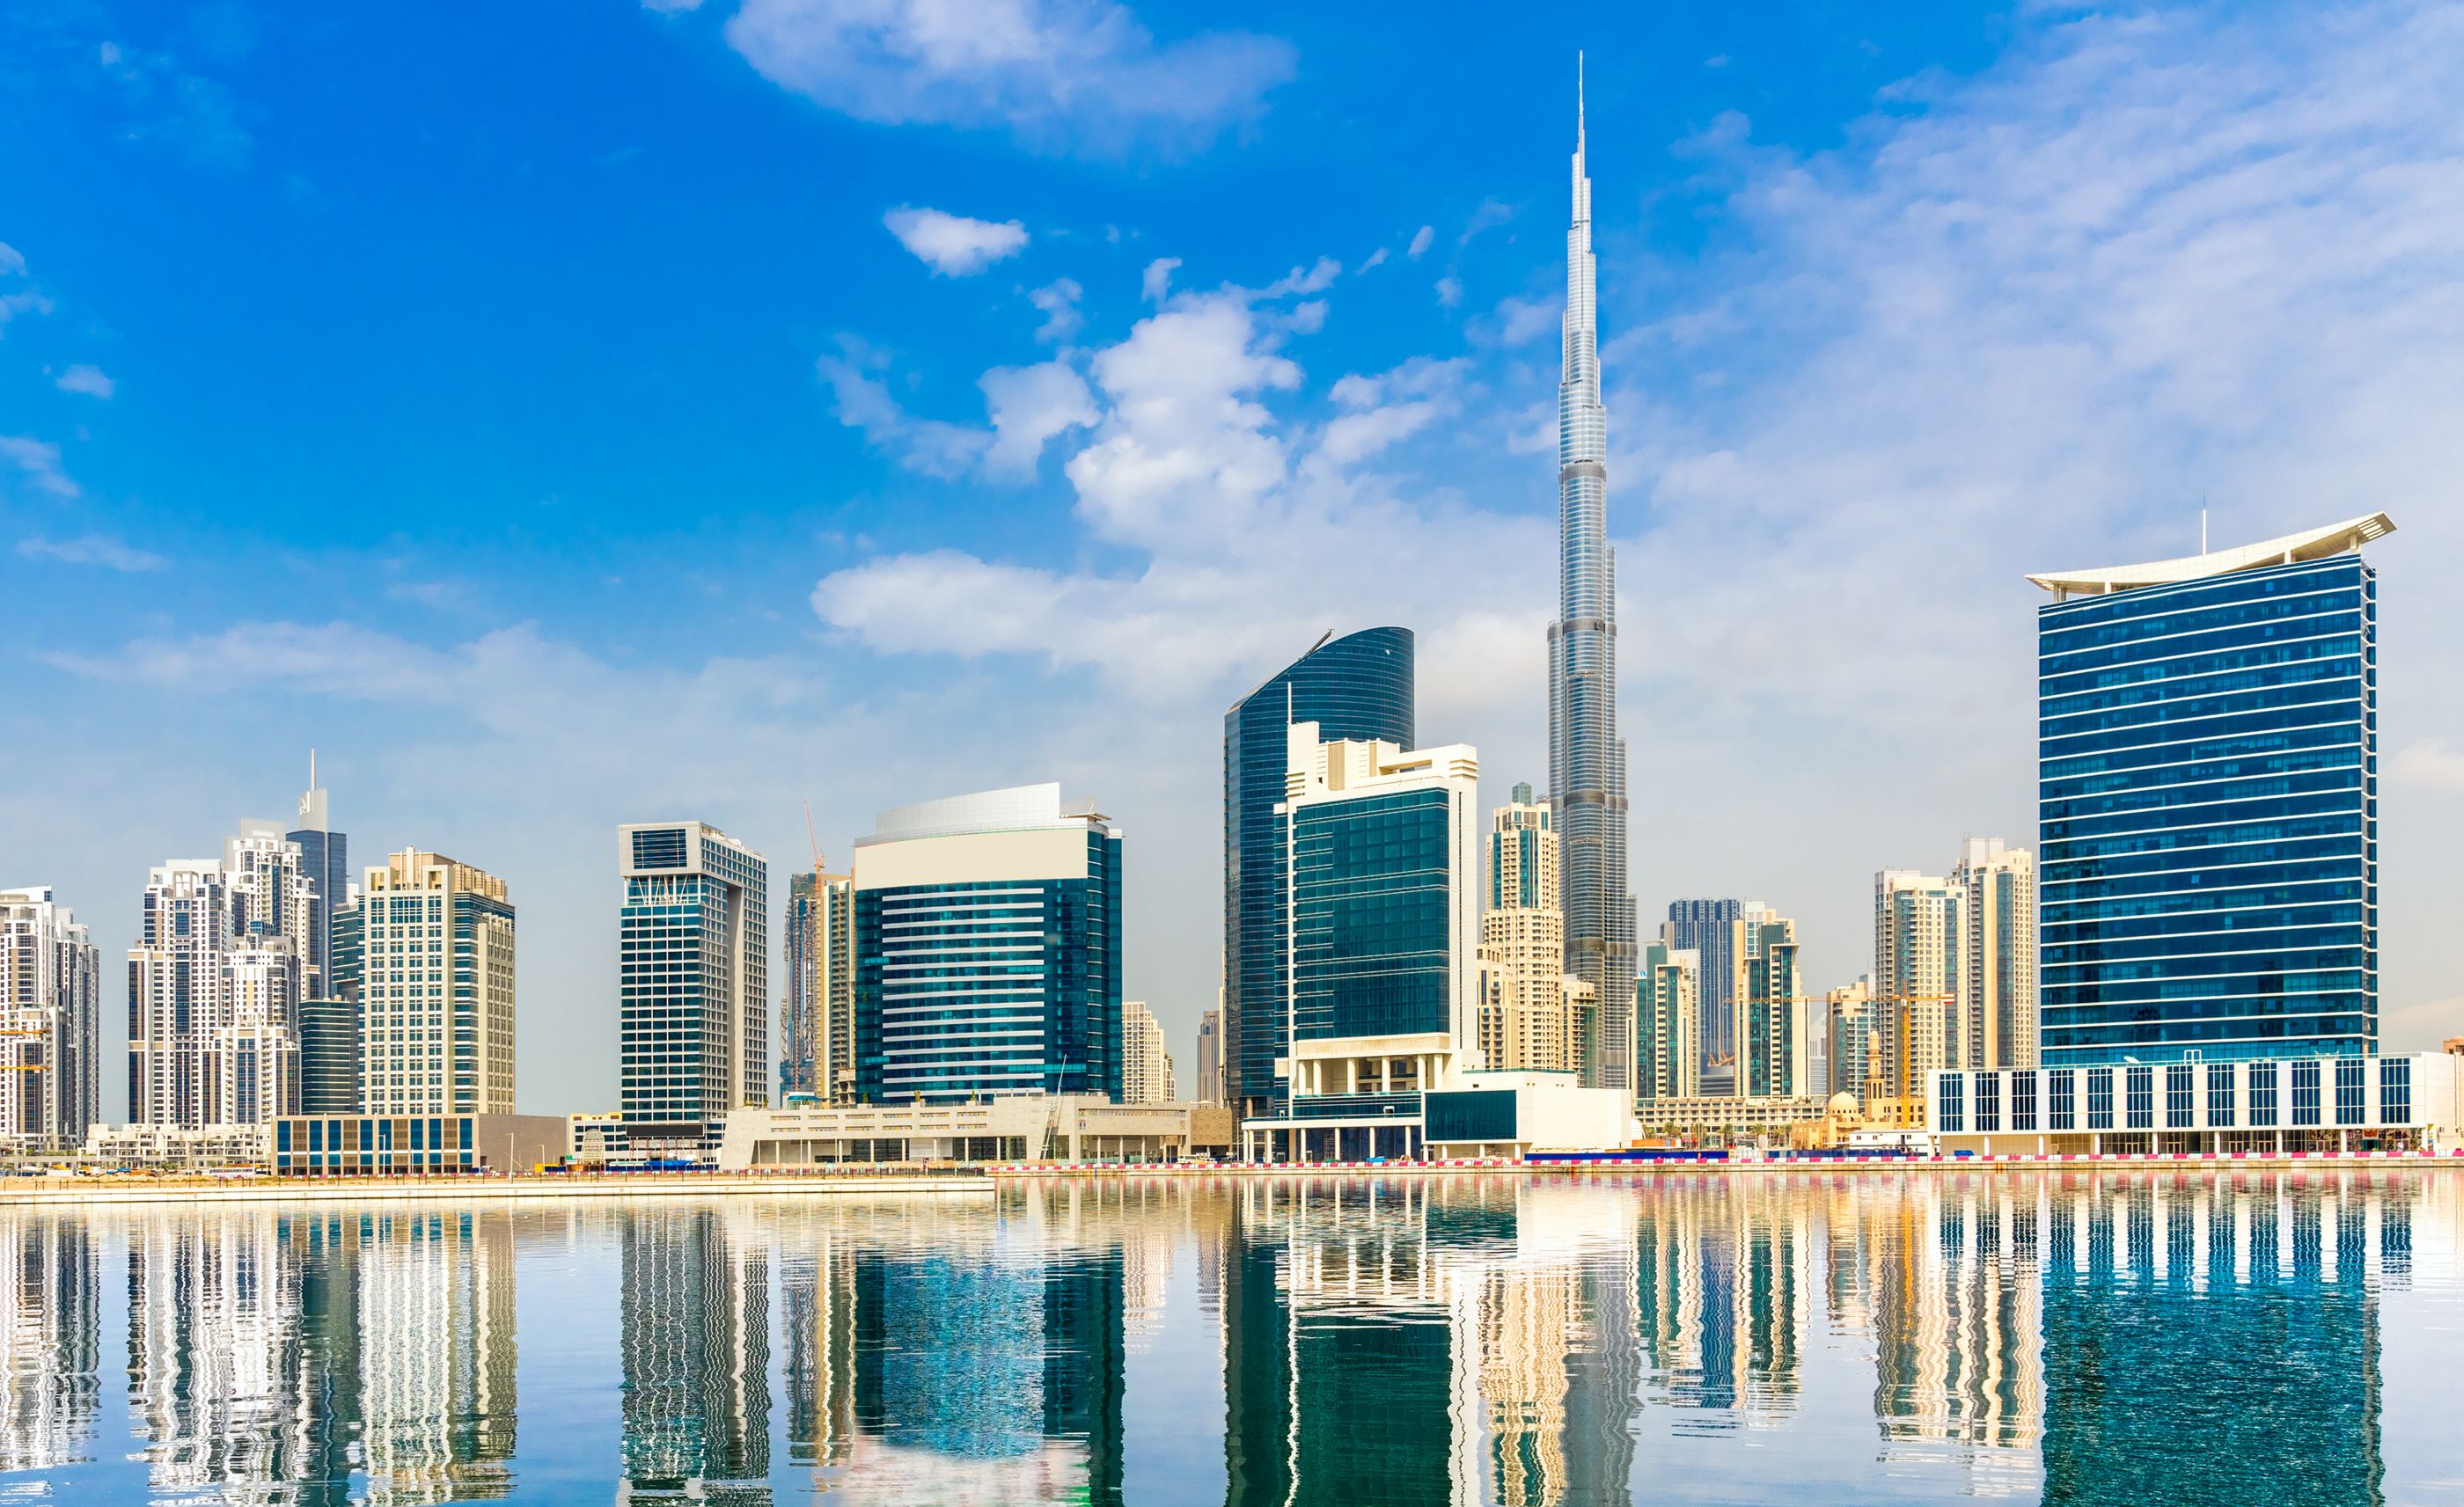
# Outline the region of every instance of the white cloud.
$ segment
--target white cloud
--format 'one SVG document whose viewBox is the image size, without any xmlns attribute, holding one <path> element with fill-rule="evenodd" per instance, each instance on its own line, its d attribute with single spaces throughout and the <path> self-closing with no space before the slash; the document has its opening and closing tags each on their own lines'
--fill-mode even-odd
<svg viewBox="0 0 2464 1507">
<path fill-rule="evenodd" d="M 55 385 L 58 390 L 108 400 L 114 395 L 116 385 L 111 378 L 92 364 L 78 363 L 71 366 L 56 379 Z"/>
<path fill-rule="evenodd" d="M 1389 249 L 1381 246 L 1365 258 L 1356 271 L 1363 273 L 1384 264 L 1389 258 Z"/>
<path fill-rule="evenodd" d="M 19 541 L 15 553 L 29 558 L 50 559 L 71 564 L 91 565 L 121 572 L 147 572 L 163 568 L 167 562 L 163 557 L 129 545 L 122 541 L 103 535 L 90 534 L 64 540 L 55 540 L 33 535 Z"/>
<path fill-rule="evenodd" d="M 9 325 L 18 315 L 26 313 L 48 314 L 55 306 L 49 297 L 32 288 L 14 293 L 0 295 L 0 336 L 4 336 Z"/>
<path fill-rule="evenodd" d="M 1093 426 L 1101 417 L 1084 380 L 1067 364 L 1053 360 L 1021 368 L 995 368 L 980 379 L 996 436 L 984 457 L 985 470 L 993 474 L 1017 478 L 1033 475 L 1046 443 L 1070 428 Z"/>
<path fill-rule="evenodd" d="M 1025 249 L 1029 236 L 1021 222 L 990 222 L 956 215 L 935 208 L 904 207 L 886 213 L 884 223 L 909 251 L 927 264 L 937 275 L 969 276 Z"/>
<path fill-rule="evenodd" d="M 688 13 L 698 10 L 704 0 L 642 0 L 643 8 L 653 12 L 667 14 Z"/>
<path fill-rule="evenodd" d="M 1461 305 L 1463 292 L 1461 280 L 1458 276 L 1450 274 L 1438 280 L 1434 286 L 1440 306 L 1451 309 Z"/>
<path fill-rule="evenodd" d="M 23 273 L 26 264 L 23 255 L 6 242 L 0 242 L 0 273 Z"/>
<path fill-rule="evenodd" d="M 817 372 L 832 390 L 837 415 L 844 426 L 861 430 L 871 444 L 893 456 L 904 469 L 949 479 L 966 473 L 983 455 L 994 440 L 990 433 L 940 421 L 918 419 L 907 413 L 875 373 L 887 360 L 852 336 L 840 337 L 841 353 L 818 359 Z"/>
<path fill-rule="evenodd" d="M 1341 273 L 1341 265 L 1333 258 L 1321 256 L 1308 269 L 1295 267 L 1285 276 L 1261 291 L 1261 297 L 1273 298 L 1296 295 L 1305 295 L 1322 292 L 1331 286 Z"/>
<path fill-rule="evenodd" d="M 1280 40 L 1238 33 L 1210 33 L 1160 43 L 1128 8 L 1104 0 L 747 0 L 724 27 L 728 42 L 764 76 L 832 110 L 870 121 L 1004 128 L 1023 144 L 1042 150 L 1111 156 L 1145 147 L 1173 152 L 1201 146 L 1228 128 L 1258 118 L 1269 91 L 1293 76 L 1293 51 Z"/>
<path fill-rule="evenodd" d="M 1039 342 L 1065 343 L 1072 338 L 1084 321 L 1078 306 L 1083 295 L 1083 288 L 1074 279 L 1063 277 L 1029 294 L 1030 303 L 1047 317 L 1035 333 Z"/>
<path fill-rule="evenodd" d="M 1181 259 L 1177 257 L 1163 257 L 1150 262 L 1142 273 L 1141 292 L 1144 301 L 1160 304 L 1167 295 L 1172 273 L 1181 265 Z"/>
<path fill-rule="evenodd" d="M 1434 238 L 1434 227 L 1429 225 L 1423 225 L 1413 236 L 1407 248 L 1407 258 L 1418 260 L 1429 250 Z"/>
<path fill-rule="evenodd" d="M 80 493 L 77 483 L 67 475 L 61 464 L 59 446 L 29 437 L 0 435 L 0 458 L 13 465 L 36 490 L 60 497 L 76 497 Z"/>
</svg>

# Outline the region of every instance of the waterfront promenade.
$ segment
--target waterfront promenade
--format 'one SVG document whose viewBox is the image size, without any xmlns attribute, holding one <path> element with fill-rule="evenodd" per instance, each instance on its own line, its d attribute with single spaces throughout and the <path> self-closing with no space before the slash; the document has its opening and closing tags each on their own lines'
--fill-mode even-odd
<svg viewBox="0 0 2464 1507">
<path fill-rule="evenodd" d="M 355 1178 L 198 1177 L 13 1177 L 0 1180 L 0 1206 L 83 1207 L 136 1204 L 313 1203 L 369 1203 L 407 1200 L 457 1203 L 544 1202 L 579 1199 L 735 1196 L 851 1198 L 884 1195 L 986 1196 L 996 1189 L 991 1175 L 973 1170 L 887 1170 L 860 1172 L 663 1173 Z"/>
</svg>

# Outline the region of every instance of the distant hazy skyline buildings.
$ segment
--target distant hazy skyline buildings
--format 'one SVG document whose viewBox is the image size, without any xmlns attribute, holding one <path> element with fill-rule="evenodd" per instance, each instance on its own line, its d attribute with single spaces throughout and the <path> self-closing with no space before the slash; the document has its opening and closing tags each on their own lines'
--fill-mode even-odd
<svg viewBox="0 0 2464 1507">
<path fill-rule="evenodd" d="M 299 797 L 296 826 L 286 835 L 299 848 L 299 868 L 310 888 L 309 912 L 305 932 L 308 964 L 314 974 L 312 995 L 329 995 L 333 989 L 330 958 L 332 917 L 337 909 L 348 901 L 354 881 L 349 864 L 347 834 L 332 829 L 328 792 L 319 784 L 316 753 L 310 751 L 308 787 Z"/>
<path fill-rule="evenodd" d="M 1417 743 L 1415 638 L 1406 627 L 1385 626 L 1320 640 L 1307 653 L 1233 704 L 1225 713 L 1223 752 L 1223 968 L 1224 1099 L 1243 1119 L 1271 1114 L 1288 1091 L 1274 1064 L 1287 1055 L 1287 894 L 1278 805 L 1285 797 L 1290 725 L 1313 721 L 1324 738 L 1375 740 L 1409 748 Z"/>
<path fill-rule="evenodd" d="M 1634 1090 L 1632 1005 L 1637 964 L 1637 915 L 1628 884 L 1629 812 L 1626 747 L 1617 731 L 1616 567 L 1606 526 L 1606 424 L 1601 399 L 1590 185 L 1578 78 L 1577 139 L 1572 160 L 1572 215 L 1567 239 L 1566 301 L 1561 333 L 1561 381 L 1558 397 L 1559 612 L 1549 631 L 1550 799 L 1559 832 L 1567 972 L 1591 982 L 1599 1006 L 1601 1049 L 1590 1085 Z"/>
<path fill-rule="evenodd" d="M 2379 1047 L 2377 575 L 2359 551 L 2395 527 L 2383 512 L 2249 545 L 2139 565 L 2031 576 L 2055 598 L 2037 608 L 2042 866 L 2042 1059 L 2049 1067 L 2149 1060 L 2374 1054 Z"/>
</svg>

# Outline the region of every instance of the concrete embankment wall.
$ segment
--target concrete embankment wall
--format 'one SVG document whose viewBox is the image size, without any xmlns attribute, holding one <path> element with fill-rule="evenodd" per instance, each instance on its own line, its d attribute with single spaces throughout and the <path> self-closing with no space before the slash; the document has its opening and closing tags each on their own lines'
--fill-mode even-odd
<svg viewBox="0 0 2464 1507">
<path fill-rule="evenodd" d="M 196 1179 L 0 1178 L 0 1206 L 84 1207 L 125 1204 L 274 1202 L 290 1204 L 369 1203 L 407 1200 L 462 1203 L 613 1198 L 700 1197 L 744 1195 L 841 1198 L 895 1195 L 987 1196 L 996 1187 L 990 1176 L 940 1174 L 818 1175 L 644 1174 L 614 1176 L 540 1176 L 506 1178 Z"/>
</svg>

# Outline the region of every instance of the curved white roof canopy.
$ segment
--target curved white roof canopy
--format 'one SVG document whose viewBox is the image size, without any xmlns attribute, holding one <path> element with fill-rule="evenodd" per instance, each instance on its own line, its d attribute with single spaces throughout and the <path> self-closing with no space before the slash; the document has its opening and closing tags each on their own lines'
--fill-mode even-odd
<svg viewBox="0 0 2464 1507">
<path fill-rule="evenodd" d="M 2077 595 L 2101 595 L 2152 585 L 2175 583 L 2240 571 L 2322 558 L 2351 550 L 2392 532 L 2395 526 L 2386 513 L 2376 513 L 2256 543 L 2175 559 L 2093 570 L 2029 575 L 2030 582 L 2055 593 L 2057 601 Z"/>
</svg>

